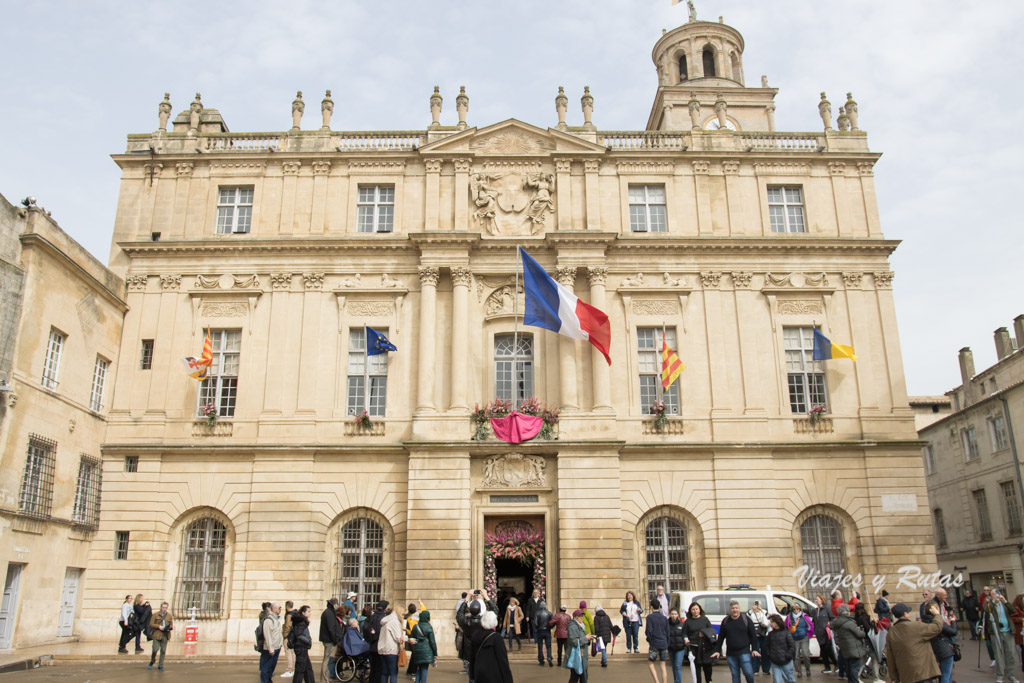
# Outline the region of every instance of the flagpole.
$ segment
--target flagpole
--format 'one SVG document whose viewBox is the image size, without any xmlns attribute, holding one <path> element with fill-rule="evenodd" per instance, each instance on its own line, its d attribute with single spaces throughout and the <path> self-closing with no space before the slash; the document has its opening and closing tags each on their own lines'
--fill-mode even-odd
<svg viewBox="0 0 1024 683">
<path fill-rule="evenodd" d="M 368 414 L 370 399 L 369 368 L 370 361 L 369 346 L 369 340 L 368 327 L 364 325 L 364 411 Z"/>
<path fill-rule="evenodd" d="M 520 247 L 517 242 L 515 250 L 515 284 L 513 295 L 514 331 L 512 365 L 512 375 L 513 379 L 512 390 L 512 397 L 513 411 L 516 407 L 517 389 L 517 378 L 518 368 L 517 363 L 518 341 L 518 299 L 519 277 L 519 271 L 521 259 L 520 254 Z"/>
</svg>

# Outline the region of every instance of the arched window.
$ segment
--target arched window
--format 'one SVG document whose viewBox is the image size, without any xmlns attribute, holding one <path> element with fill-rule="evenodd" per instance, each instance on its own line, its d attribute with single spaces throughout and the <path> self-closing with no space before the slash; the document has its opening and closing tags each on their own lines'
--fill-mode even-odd
<svg viewBox="0 0 1024 683">
<path fill-rule="evenodd" d="M 827 573 L 831 574 L 845 571 L 843 542 L 841 525 L 837 520 L 827 515 L 818 514 L 808 517 L 800 526 L 803 560 L 803 564 L 821 573 Z"/>
<path fill-rule="evenodd" d="M 516 402 L 534 396 L 534 388 L 532 336 L 522 334 L 518 334 L 518 348 L 513 357 L 514 334 L 495 335 L 494 377 L 495 397 Z"/>
<path fill-rule="evenodd" d="M 213 518 L 204 517 L 188 525 L 183 532 L 182 551 L 174 607 L 175 612 L 181 617 L 189 616 L 191 608 L 195 608 L 197 617 L 214 618 L 221 617 L 227 532 L 225 525 Z"/>
<path fill-rule="evenodd" d="M 338 596 L 352 591 L 357 594 L 360 604 L 369 604 L 374 605 L 383 598 L 385 588 L 384 573 L 384 553 L 385 535 L 383 527 L 377 522 L 367 517 L 359 517 L 349 521 L 339 529 L 339 548 L 340 556 L 339 567 Z"/>
<path fill-rule="evenodd" d="M 704 47 L 702 54 L 703 73 L 705 77 L 716 77 L 715 58 L 714 50 L 710 47 Z"/>
<path fill-rule="evenodd" d="M 737 54 L 734 51 L 731 55 L 731 67 L 733 80 L 743 83 L 743 76 L 739 58 Z"/>
<path fill-rule="evenodd" d="M 654 594 L 658 585 L 663 585 L 667 591 L 686 590 L 690 585 L 690 567 L 686 528 L 679 520 L 666 516 L 655 519 L 648 523 L 644 533 L 647 589 L 649 593 Z"/>
<path fill-rule="evenodd" d="M 678 62 L 679 78 L 680 82 L 684 81 L 688 79 L 688 75 L 687 62 L 686 55 L 680 55 Z"/>
</svg>

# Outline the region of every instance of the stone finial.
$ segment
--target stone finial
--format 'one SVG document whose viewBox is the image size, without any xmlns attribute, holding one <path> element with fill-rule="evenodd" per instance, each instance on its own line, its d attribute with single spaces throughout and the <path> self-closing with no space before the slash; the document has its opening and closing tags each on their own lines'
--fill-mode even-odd
<svg viewBox="0 0 1024 683">
<path fill-rule="evenodd" d="M 844 107 L 839 107 L 839 114 L 837 120 L 838 127 L 840 131 L 849 131 L 851 127 L 851 123 L 849 118 L 846 113 Z"/>
<path fill-rule="evenodd" d="M 584 115 L 584 127 L 588 129 L 593 129 L 594 125 L 592 122 L 592 115 L 594 107 L 594 99 L 590 92 L 589 86 L 584 86 L 584 93 L 581 99 L 582 110 Z"/>
<path fill-rule="evenodd" d="M 847 92 L 847 100 L 845 104 L 845 110 L 850 122 L 852 130 L 859 130 L 858 125 L 858 107 L 857 102 L 853 100 L 851 92 Z"/>
<path fill-rule="evenodd" d="M 690 95 L 690 99 L 688 102 L 688 107 L 691 120 L 691 125 L 693 130 L 699 130 L 700 126 L 700 113 L 701 107 L 700 103 L 697 99 L 694 91 L 691 91 Z"/>
<path fill-rule="evenodd" d="M 768 78 L 766 75 L 762 75 L 761 78 L 761 87 L 764 88 L 768 88 L 769 86 L 768 82 Z"/>
<path fill-rule="evenodd" d="M 818 105 L 819 113 L 823 122 L 825 131 L 832 130 L 831 117 L 832 112 L 830 103 L 826 97 L 826 93 L 821 91 L 821 99 Z"/>
<path fill-rule="evenodd" d="M 443 99 L 439 92 L 439 86 L 435 85 L 433 93 L 429 99 L 429 104 L 431 113 L 432 121 L 430 125 L 431 128 L 436 128 L 440 127 L 439 119 L 442 109 Z"/>
<path fill-rule="evenodd" d="M 568 100 L 567 96 L 565 95 L 563 86 L 559 86 L 555 101 L 556 110 L 558 118 L 557 129 L 564 130 L 567 128 L 566 119 Z"/>
<path fill-rule="evenodd" d="M 714 107 L 715 112 L 718 118 L 719 126 L 719 130 L 726 130 L 728 125 L 727 120 L 727 104 L 723 97 L 723 95 L 720 91 L 716 96 Z"/>
<path fill-rule="evenodd" d="M 698 20 L 696 10 L 694 5 L 693 0 L 687 0 L 688 14 L 688 23 L 696 22 Z"/>
<path fill-rule="evenodd" d="M 190 134 L 195 135 L 198 131 L 200 120 L 200 116 L 203 110 L 203 106 L 201 102 L 201 94 L 197 92 L 194 100 L 190 105 Z"/>
<path fill-rule="evenodd" d="M 456 106 L 459 118 L 458 127 L 461 130 L 467 128 L 466 115 L 468 111 L 469 101 L 468 95 L 466 95 L 465 86 L 460 86 L 460 92 L 456 99 Z"/>
<path fill-rule="evenodd" d="M 322 131 L 330 131 L 331 118 L 334 108 L 334 103 L 331 97 L 331 91 L 329 88 L 326 92 L 321 104 L 322 114 Z"/>
<path fill-rule="evenodd" d="M 292 103 L 292 130 L 299 130 L 301 119 L 304 112 L 304 103 L 302 99 L 302 92 L 298 91 L 295 99 Z"/>
<path fill-rule="evenodd" d="M 165 93 L 163 101 L 159 103 L 158 109 L 159 123 L 159 131 L 166 131 L 167 125 L 172 109 L 172 105 L 169 98 L 169 93 Z"/>
</svg>

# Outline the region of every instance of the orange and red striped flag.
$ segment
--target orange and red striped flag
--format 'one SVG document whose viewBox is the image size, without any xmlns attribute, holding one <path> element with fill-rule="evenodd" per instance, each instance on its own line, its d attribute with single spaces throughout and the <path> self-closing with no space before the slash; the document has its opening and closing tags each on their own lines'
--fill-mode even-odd
<svg viewBox="0 0 1024 683">
<path fill-rule="evenodd" d="M 663 388 L 667 390 L 677 379 L 685 367 L 674 350 L 668 347 L 664 330 L 663 331 L 662 360 L 662 382 Z"/>
</svg>

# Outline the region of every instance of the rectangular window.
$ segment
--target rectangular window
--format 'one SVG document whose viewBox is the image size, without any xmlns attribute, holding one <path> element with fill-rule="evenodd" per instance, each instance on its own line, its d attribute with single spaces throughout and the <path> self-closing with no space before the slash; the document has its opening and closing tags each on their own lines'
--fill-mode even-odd
<svg viewBox="0 0 1024 683">
<path fill-rule="evenodd" d="M 942 510 L 939 508 L 933 509 L 933 521 L 937 548 L 945 548 L 947 545 L 947 539 Z"/>
<path fill-rule="evenodd" d="M 56 442 L 34 435 L 30 435 L 26 460 L 19 499 L 19 511 L 25 514 L 40 517 L 49 517 L 52 509 L 55 464 Z"/>
<path fill-rule="evenodd" d="M 219 187 L 216 230 L 217 234 L 250 233 L 254 193 L 254 186 L 244 186 L 242 187 Z"/>
<path fill-rule="evenodd" d="M 1016 536 L 1022 534 L 1022 523 L 1021 506 L 1016 483 L 1012 481 L 1007 481 L 1000 484 L 1004 505 L 1004 510 L 1007 527 L 1007 534 L 1010 536 Z"/>
<path fill-rule="evenodd" d="M 357 219 L 358 232 L 365 233 L 393 232 L 395 192 L 394 185 L 359 185 L 357 207 L 358 212 Z"/>
<path fill-rule="evenodd" d="M 138 456 L 126 456 L 124 460 L 124 472 L 129 473 L 138 473 Z"/>
<path fill-rule="evenodd" d="M 141 343 L 140 364 L 140 370 L 148 370 L 152 369 L 152 365 L 154 349 L 154 340 L 150 339 L 143 339 Z"/>
<path fill-rule="evenodd" d="M 532 336 L 519 333 L 517 341 L 512 334 L 495 335 L 494 375 L 495 397 L 517 403 L 534 396 L 534 374 L 532 344 Z"/>
<path fill-rule="evenodd" d="M 205 416 L 204 407 L 209 404 L 213 406 L 218 417 L 230 417 L 234 415 L 237 395 L 240 358 L 241 330 L 211 330 L 211 339 L 213 354 L 213 362 L 209 369 L 207 378 L 202 381 L 198 396 L 197 415 Z"/>
<path fill-rule="evenodd" d="M 768 186 L 767 191 L 770 223 L 772 232 L 779 233 L 806 233 L 806 228 L 802 192 L 802 188 L 798 186 Z"/>
<path fill-rule="evenodd" d="M 388 354 L 366 355 L 365 327 L 350 329 L 348 364 L 347 411 L 348 415 L 357 415 L 366 410 L 370 416 L 385 417 L 386 401 Z M 387 336 L 387 329 L 377 329 L 378 332 Z M 367 380 L 369 387 L 367 391 Z"/>
<path fill-rule="evenodd" d="M 924 463 L 925 475 L 931 475 L 936 473 L 936 465 L 933 445 L 930 444 L 921 449 Z"/>
<path fill-rule="evenodd" d="M 76 489 L 72 520 L 77 524 L 94 527 L 98 525 L 101 488 L 101 469 L 99 460 L 83 455 L 81 459 Z"/>
<path fill-rule="evenodd" d="M 987 502 L 986 494 L 984 489 L 977 489 L 971 492 L 974 503 L 977 523 L 977 528 L 979 539 L 983 541 L 988 541 L 992 539 L 992 531 Z"/>
<path fill-rule="evenodd" d="M 785 327 L 784 337 L 789 395 L 792 414 L 805 414 L 814 406 L 827 406 L 827 399 L 823 361 L 813 361 L 813 327 Z"/>
<path fill-rule="evenodd" d="M 989 419 L 988 423 L 993 452 L 999 451 L 1009 447 L 1009 443 L 1004 416 L 1000 415 Z"/>
<path fill-rule="evenodd" d="M 671 385 L 667 391 L 663 389 L 661 376 L 662 362 L 661 348 L 662 344 L 662 328 L 637 328 L 638 348 L 638 360 L 641 409 L 643 414 L 652 414 L 651 405 L 658 400 L 665 400 L 666 414 L 680 415 L 680 400 L 678 380 Z M 676 328 L 665 328 L 666 342 L 670 348 L 676 350 Z"/>
<path fill-rule="evenodd" d="M 62 333 L 51 327 L 48 341 L 41 383 L 46 388 L 55 391 L 58 385 L 58 379 L 61 356 L 66 336 Z"/>
<path fill-rule="evenodd" d="M 126 531 L 116 531 L 115 536 L 115 545 L 114 560 L 127 560 L 129 547 L 130 532 Z"/>
<path fill-rule="evenodd" d="M 973 461 L 979 459 L 979 451 L 977 442 L 976 431 L 974 427 L 968 427 L 961 431 L 963 447 L 966 461 Z"/>
<path fill-rule="evenodd" d="M 629 185 L 628 191 L 630 215 L 631 232 L 667 232 L 667 217 L 666 194 L 664 185 Z"/>
<path fill-rule="evenodd" d="M 97 356 L 94 368 L 90 397 L 90 410 L 97 412 L 102 411 L 106 377 L 110 362 L 99 356 Z"/>
</svg>

